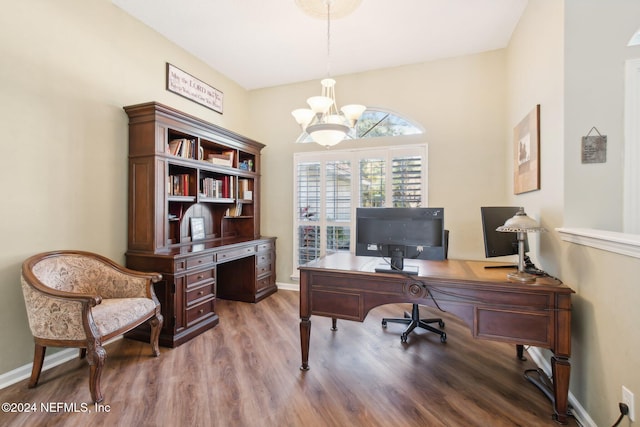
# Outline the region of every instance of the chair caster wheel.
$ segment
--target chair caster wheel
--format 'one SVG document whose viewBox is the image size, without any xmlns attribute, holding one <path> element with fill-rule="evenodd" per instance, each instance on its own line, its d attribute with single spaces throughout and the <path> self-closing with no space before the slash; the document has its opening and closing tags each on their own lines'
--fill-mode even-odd
<svg viewBox="0 0 640 427">
<path fill-rule="evenodd" d="M 444 321 L 440 320 L 438 323 L 438 324 L 440 328 L 444 328 L 445 326 L 445 325 Z"/>
<path fill-rule="evenodd" d="M 446 343 L 447 339 L 446 333 L 443 333 L 440 337 L 441 344 L 442 343 Z"/>
<path fill-rule="evenodd" d="M 387 322 L 386 320 L 382 320 L 382 327 L 386 328 L 387 326 Z"/>
<path fill-rule="evenodd" d="M 406 343 L 407 341 L 407 335 L 403 334 L 401 336 L 401 343 Z"/>
</svg>

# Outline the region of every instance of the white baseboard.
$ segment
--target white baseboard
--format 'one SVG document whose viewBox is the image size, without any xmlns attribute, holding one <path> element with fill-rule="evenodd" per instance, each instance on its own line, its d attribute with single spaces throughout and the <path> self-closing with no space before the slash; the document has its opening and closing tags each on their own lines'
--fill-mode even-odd
<svg viewBox="0 0 640 427">
<path fill-rule="evenodd" d="M 300 287 L 299 289 L 299 284 L 281 283 L 276 283 L 277 288 L 280 289 L 287 290 L 298 291 L 299 293 Z"/>
<path fill-rule="evenodd" d="M 0 389 L 2 389 L 28 378 L 30 378 L 33 365 L 33 362 L 32 362 L 0 375 Z M 79 357 L 79 348 L 67 348 L 65 349 L 50 355 L 46 356 L 43 365 L 42 372 Z M 119 336 L 105 342 L 104 345 L 109 344 L 123 338 Z"/>
<path fill-rule="evenodd" d="M 586 411 L 572 393 L 570 391 L 568 398 L 572 413 L 579 425 L 583 427 L 598 427 Z M 529 347 L 527 351 L 530 357 L 541 370 L 551 379 L 551 366 L 549 361 L 544 356 L 539 348 L 533 347 Z"/>
</svg>

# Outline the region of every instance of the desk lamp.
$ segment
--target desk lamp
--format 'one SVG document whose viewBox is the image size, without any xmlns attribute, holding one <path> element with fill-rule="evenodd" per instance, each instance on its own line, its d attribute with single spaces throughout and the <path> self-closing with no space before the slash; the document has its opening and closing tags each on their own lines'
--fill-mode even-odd
<svg viewBox="0 0 640 427">
<path fill-rule="evenodd" d="M 507 275 L 508 279 L 523 283 L 535 282 L 537 276 L 524 272 L 524 260 L 525 252 L 524 247 L 525 233 L 532 232 L 546 232 L 547 230 L 542 227 L 540 227 L 536 221 L 526 215 L 524 208 L 520 208 L 517 213 L 506 221 L 504 225 L 498 227 L 495 231 L 504 232 L 517 232 L 518 248 L 518 271 Z"/>
</svg>

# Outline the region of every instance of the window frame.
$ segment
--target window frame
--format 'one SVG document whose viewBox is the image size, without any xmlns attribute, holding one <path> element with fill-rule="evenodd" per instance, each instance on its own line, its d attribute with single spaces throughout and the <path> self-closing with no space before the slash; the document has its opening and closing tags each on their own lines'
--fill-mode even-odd
<svg viewBox="0 0 640 427">
<path fill-rule="evenodd" d="M 393 207 L 392 188 L 393 184 L 392 173 L 392 158 L 402 156 L 421 156 L 422 160 L 421 189 L 420 187 L 421 206 L 428 207 L 428 143 L 419 143 L 418 144 L 342 149 L 333 149 L 329 151 L 297 152 L 293 157 L 293 240 L 292 262 L 293 269 L 291 279 L 299 278 L 298 264 L 299 250 L 299 244 L 298 227 L 304 224 L 299 218 L 299 209 L 298 194 L 299 189 L 298 164 L 320 162 L 320 189 L 319 220 L 312 224 L 319 226 L 320 252 L 319 257 L 326 255 L 327 251 L 327 229 L 331 226 L 350 226 L 350 252 L 355 253 L 356 236 L 355 231 L 355 218 L 356 208 L 360 206 L 360 159 L 379 157 L 385 159 L 385 207 Z M 340 221 L 328 221 L 326 217 L 326 163 L 331 161 L 350 161 L 351 173 L 351 192 L 354 196 L 350 208 L 350 222 Z"/>
</svg>

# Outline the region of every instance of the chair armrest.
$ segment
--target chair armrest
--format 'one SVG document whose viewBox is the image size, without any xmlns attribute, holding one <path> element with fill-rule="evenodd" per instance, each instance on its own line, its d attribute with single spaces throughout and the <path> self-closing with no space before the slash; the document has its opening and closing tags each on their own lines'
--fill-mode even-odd
<svg viewBox="0 0 640 427">
<path fill-rule="evenodd" d="M 153 285 L 162 279 L 162 274 L 155 272 L 143 272 L 130 269 L 122 266 L 108 259 L 104 259 L 105 264 L 111 268 L 111 276 L 107 282 L 96 283 L 96 287 L 99 293 L 106 298 L 146 297 L 155 300 L 156 298 Z"/>
</svg>

